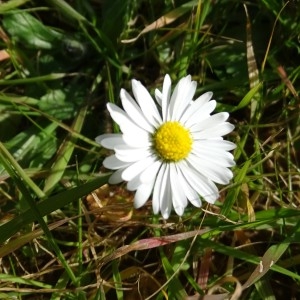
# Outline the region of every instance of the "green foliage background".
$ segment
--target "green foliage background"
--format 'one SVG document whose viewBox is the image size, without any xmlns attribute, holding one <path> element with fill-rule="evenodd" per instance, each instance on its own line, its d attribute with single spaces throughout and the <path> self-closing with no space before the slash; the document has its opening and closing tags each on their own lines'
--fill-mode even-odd
<svg viewBox="0 0 300 300">
<path fill-rule="evenodd" d="M 300 10 L 300 1 L 264 0 L 260 1 L 158 0 L 71 1 L 55 0 L 41 1 L 11 0 L 1 2 L 0 54 L 0 299 L 201 299 L 264 299 L 297 298 L 300 294 L 299 218 L 300 212 L 299 140 Z M 205 206 L 200 210 L 189 206 L 182 219 L 174 215 L 166 222 L 151 214 L 151 205 L 140 211 L 131 209 L 132 197 L 121 189 L 114 190 L 111 202 L 101 198 L 99 208 L 89 205 L 85 196 L 107 183 L 109 173 L 102 168 L 102 160 L 108 153 L 93 141 L 97 135 L 118 130 L 106 113 L 105 105 L 108 101 L 119 103 L 119 88 L 131 89 L 129 80 L 137 78 L 153 93 L 155 88 L 161 88 L 163 77 L 167 72 L 175 82 L 189 73 L 198 82 L 197 95 L 212 90 L 218 103 L 217 111 L 228 111 L 237 130 L 227 138 L 239 145 L 234 153 L 237 164 L 232 184 L 222 189 L 219 201 L 213 206 Z"/>
</svg>

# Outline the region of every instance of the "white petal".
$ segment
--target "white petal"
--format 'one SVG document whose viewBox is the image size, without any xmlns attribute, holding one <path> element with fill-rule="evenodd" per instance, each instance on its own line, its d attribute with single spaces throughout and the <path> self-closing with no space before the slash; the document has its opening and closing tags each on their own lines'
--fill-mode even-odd
<svg viewBox="0 0 300 300">
<path fill-rule="evenodd" d="M 228 168 L 220 166 L 216 164 L 212 164 L 211 162 L 204 159 L 200 159 L 194 155 L 192 153 L 187 159 L 191 166 L 204 176 L 217 183 L 224 184 L 228 184 L 231 179 L 232 179 L 233 175 L 231 171 Z"/>
<path fill-rule="evenodd" d="M 126 167 L 131 164 L 130 163 L 122 161 L 117 158 L 115 154 L 105 158 L 103 162 L 103 166 L 108 169 L 116 170 L 117 169 Z"/>
<path fill-rule="evenodd" d="M 213 127 L 219 124 L 224 122 L 228 119 L 229 115 L 227 112 L 221 112 L 208 117 L 208 118 L 199 122 L 194 124 L 190 127 L 189 128 L 191 132 L 195 132 L 204 130 L 204 129 Z"/>
<path fill-rule="evenodd" d="M 157 160 L 155 162 L 146 169 L 140 174 L 140 178 L 141 182 L 146 183 L 153 180 L 153 178 L 156 178 L 158 172 L 160 167 L 161 167 L 162 163 L 161 161 Z"/>
<path fill-rule="evenodd" d="M 210 139 L 218 137 L 223 136 L 233 131 L 234 127 L 231 123 L 225 122 L 223 123 L 222 123 L 210 128 L 207 128 L 200 132 L 193 132 L 193 134 L 192 134 L 194 139 Z"/>
<path fill-rule="evenodd" d="M 123 171 L 123 169 L 120 169 L 118 170 L 111 175 L 108 181 L 110 185 L 111 184 L 118 184 L 122 182 L 123 180 L 121 176 Z"/>
<path fill-rule="evenodd" d="M 167 164 L 163 163 L 159 171 L 155 182 L 152 198 L 152 205 L 154 214 L 158 214 L 160 210 L 160 197 L 163 184 L 163 182 L 162 180 L 166 171 L 166 168 Z"/>
<path fill-rule="evenodd" d="M 216 186 L 212 181 L 207 178 L 206 178 L 194 169 L 189 166 L 183 161 L 181 165 L 181 169 L 184 176 L 194 190 L 201 196 L 209 203 L 214 203 L 217 199 L 219 196 L 218 190 Z"/>
<path fill-rule="evenodd" d="M 131 180 L 127 182 L 126 188 L 130 191 L 134 191 L 137 190 L 140 185 L 142 185 L 142 183 L 139 177 L 140 176 L 137 176 L 135 177 Z"/>
<path fill-rule="evenodd" d="M 214 94 L 210 91 L 207 92 L 203 94 L 194 101 L 196 103 L 199 105 L 201 105 L 201 106 L 210 101 L 213 95 Z"/>
<path fill-rule="evenodd" d="M 187 121 L 183 122 L 186 127 L 189 128 L 193 125 L 203 120 L 207 119 L 210 115 L 210 113 L 214 110 L 216 106 L 216 102 L 217 101 L 213 100 L 210 101 L 201 107 L 195 108 L 197 107 L 193 107 L 194 105 L 188 108 L 193 110 L 192 111 L 189 115 L 187 111 L 182 118 L 186 118 L 186 120 Z M 187 114 L 187 118 L 186 116 Z"/>
<path fill-rule="evenodd" d="M 125 143 L 129 146 L 138 148 L 143 147 L 147 147 L 151 146 L 151 143 L 149 134 L 145 132 L 139 133 L 133 132 L 129 133 L 131 132 L 127 133 L 124 133 L 122 137 Z"/>
<path fill-rule="evenodd" d="M 168 110 L 171 93 L 171 79 L 169 75 L 167 74 L 164 79 L 163 85 L 162 96 L 162 118 L 164 122 L 168 120 Z"/>
<path fill-rule="evenodd" d="M 196 82 L 192 81 L 191 80 L 191 76 L 189 75 L 180 80 L 176 86 L 171 97 L 169 108 L 169 116 L 170 120 L 179 120 L 183 113 L 186 109 L 189 103 L 191 102 L 196 90 Z"/>
<path fill-rule="evenodd" d="M 130 147 L 127 145 L 120 145 L 115 147 L 115 154 L 118 159 L 125 162 L 134 162 L 145 158 L 151 155 L 153 153 L 152 152 L 148 147 L 146 148 L 136 148 Z"/>
<path fill-rule="evenodd" d="M 150 156 L 146 158 L 138 161 L 128 166 L 123 172 L 122 176 L 123 180 L 128 181 L 132 180 L 135 176 L 139 175 L 142 171 L 149 167 L 153 162 L 154 164 L 154 158 L 151 156 Z"/>
<path fill-rule="evenodd" d="M 157 89 L 155 89 L 155 98 L 160 107 L 162 106 L 162 92 Z"/>
<path fill-rule="evenodd" d="M 162 183 L 161 188 L 159 196 L 160 201 L 160 210 L 162 215 L 164 219 L 168 218 L 171 212 L 172 208 L 172 195 L 170 179 L 170 165 L 166 163 L 166 169 L 164 173 L 163 172 Z"/>
<path fill-rule="evenodd" d="M 195 142 L 195 146 L 199 147 L 199 149 L 207 149 L 210 151 L 212 148 L 215 152 L 216 151 L 220 150 L 220 152 L 226 151 L 230 151 L 236 148 L 236 144 L 235 144 L 232 142 L 221 139 L 220 140 L 212 139 L 209 139 L 205 140 L 201 140 L 197 141 L 197 145 Z"/>
<path fill-rule="evenodd" d="M 176 164 L 178 180 L 179 180 L 179 184 L 182 188 L 184 192 L 184 193 L 188 199 L 193 205 L 197 207 L 201 207 L 202 203 L 200 199 L 198 194 L 196 192 L 190 185 L 182 174 L 181 167 L 180 169 L 180 164 Z"/>
<path fill-rule="evenodd" d="M 123 89 L 121 89 L 120 96 L 124 110 L 125 110 L 132 121 L 145 130 L 149 132 L 153 132 L 154 128 L 153 127 L 147 120 L 142 112 L 140 108 L 132 97 Z"/>
<path fill-rule="evenodd" d="M 232 154 L 228 152 L 223 150 L 224 149 L 212 148 L 206 147 L 200 144 L 201 141 L 197 141 L 193 143 L 193 148 L 191 153 L 195 155 L 200 159 L 205 160 L 210 163 L 225 167 L 231 167 L 235 165 L 235 163 L 234 158 Z"/>
<path fill-rule="evenodd" d="M 134 206 L 135 208 L 139 208 L 143 206 L 149 198 L 153 189 L 153 184 L 154 186 L 155 179 L 153 179 L 153 180 L 147 183 L 140 185 L 135 194 L 134 201 Z"/>
<path fill-rule="evenodd" d="M 227 167 L 231 167 L 235 166 L 235 163 L 234 158 L 232 154 L 227 152 L 222 153 L 218 152 L 212 150 L 210 153 L 205 152 L 200 152 L 193 150 L 191 153 L 195 155 L 201 160 L 207 161 L 208 163 L 219 166 L 229 168 Z"/>
<path fill-rule="evenodd" d="M 119 144 L 123 144 L 124 143 L 122 139 L 122 135 L 120 134 L 103 134 L 95 138 L 97 143 L 98 143 L 102 146 L 108 149 L 109 149 L 113 150 L 115 146 Z"/>
<path fill-rule="evenodd" d="M 156 127 L 162 122 L 161 117 L 153 100 L 151 96 L 147 90 L 140 82 L 136 80 L 132 80 L 132 89 L 134 96 L 140 107 L 144 115 L 147 119 L 147 121 L 155 127 Z"/>
<path fill-rule="evenodd" d="M 170 164 L 170 182 L 172 194 L 172 201 L 174 209 L 177 214 L 177 215 L 182 216 L 184 212 L 184 210 L 187 205 L 187 198 L 182 187 L 178 178 L 177 170 L 175 164 L 171 163 L 173 164 Z"/>
<path fill-rule="evenodd" d="M 191 81 L 191 76 L 189 75 L 179 80 L 174 89 L 170 100 L 169 107 L 168 116 L 168 120 L 170 120 L 172 119 L 177 107 L 180 103 L 180 101 L 184 101 L 183 97 L 185 93 L 185 89 Z"/>
<path fill-rule="evenodd" d="M 129 132 L 130 134 L 134 134 L 137 136 L 141 134 L 146 134 L 145 130 L 140 127 L 132 121 L 128 115 L 120 108 L 114 104 L 112 103 L 107 103 L 107 108 L 113 120 L 119 125 L 122 132 L 125 133 Z"/>
<path fill-rule="evenodd" d="M 202 113 L 206 111 L 209 112 L 205 114 L 209 115 L 215 108 L 215 107 L 216 106 L 210 104 L 206 109 L 207 110 L 203 110 L 203 106 L 205 106 L 212 97 L 213 93 L 212 92 L 208 92 L 202 95 L 194 101 L 190 103 L 189 107 L 187 109 L 184 114 L 180 119 L 181 122 L 184 123 L 191 118 L 192 115 L 198 112 L 202 112 Z M 212 109 L 210 112 L 208 108 L 210 107 L 210 106 L 211 105 Z M 216 102 L 211 103 L 216 105 Z"/>
</svg>

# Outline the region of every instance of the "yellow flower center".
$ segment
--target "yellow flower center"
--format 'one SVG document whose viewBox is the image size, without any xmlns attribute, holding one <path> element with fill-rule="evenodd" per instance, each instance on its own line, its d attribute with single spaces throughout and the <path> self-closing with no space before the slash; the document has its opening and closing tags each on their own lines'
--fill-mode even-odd
<svg viewBox="0 0 300 300">
<path fill-rule="evenodd" d="M 153 136 L 154 148 L 155 150 L 163 160 L 168 161 L 176 162 L 181 160 L 187 157 L 190 152 L 192 148 L 192 138 L 189 131 L 178 122 L 170 121 L 160 126 L 154 134 Z"/>
</svg>

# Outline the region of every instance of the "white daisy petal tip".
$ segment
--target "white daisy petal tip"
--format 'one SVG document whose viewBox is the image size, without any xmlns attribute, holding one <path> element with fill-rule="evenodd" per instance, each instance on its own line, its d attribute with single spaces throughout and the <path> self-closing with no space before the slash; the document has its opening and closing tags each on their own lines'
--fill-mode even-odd
<svg viewBox="0 0 300 300">
<path fill-rule="evenodd" d="M 96 142 L 109 149 L 114 150 L 115 154 L 105 159 L 103 163 L 105 167 L 115 170 L 110 179 L 110 183 L 118 183 L 122 181 L 127 181 L 127 189 L 135 191 L 134 208 L 140 208 L 150 199 L 152 199 L 153 214 L 161 214 L 164 219 L 168 219 L 173 210 L 178 216 L 182 216 L 189 202 L 197 208 L 201 207 L 203 201 L 214 204 L 219 197 L 219 192 L 216 184 L 228 184 L 234 175 L 230 169 L 235 163 L 233 156 L 229 151 L 235 149 L 236 145 L 232 142 L 226 141 L 223 137 L 234 130 L 234 125 L 228 122 L 229 113 L 223 112 L 212 114 L 216 106 L 216 102 L 213 98 L 213 94 L 210 90 L 194 100 L 197 82 L 192 80 L 192 76 L 188 75 L 180 79 L 172 92 L 172 85 L 171 78 L 167 73 L 163 80 L 162 88 L 155 89 L 154 99 L 140 81 L 135 79 L 131 81 L 133 97 L 125 89 L 120 89 L 120 96 L 124 110 L 112 103 L 107 103 L 107 108 L 113 119 L 120 127 L 122 133 L 97 136 Z"/>
<path fill-rule="evenodd" d="M 134 198 L 134 208 L 136 209 L 140 208 L 145 205 L 145 204 L 149 198 L 152 191 L 153 186 L 153 182 L 152 182 L 148 184 L 143 184 L 138 187 L 140 188 L 138 188 Z"/>
<path fill-rule="evenodd" d="M 169 74 L 166 74 L 164 78 L 164 85 L 167 84 L 165 85 L 171 86 L 171 78 Z"/>
<path fill-rule="evenodd" d="M 102 147 L 113 150 L 116 145 L 118 145 L 122 144 L 122 135 L 118 134 L 104 134 L 97 137 L 96 137 L 95 141 L 101 145 Z"/>
<path fill-rule="evenodd" d="M 156 89 L 155 90 L 155 98 L 157 102 L 161 107 L 162 104 L 162 94 L 160 90 Z"/>
<path fill-rule="evenodd" d="M 176 213 L 178 216 L 182 216 L 184 213 L 185 208 L 181 206 L 179 207 L 174 207 L 174 209 Z"/>
<path fill-rule="evenodd" d="M 101 145 L 101 142 L 104 137 L 102 136 L 104 135 L 100 135 L 96 137 L 95 140 L 97 143 Z"/>
<path fill-rule="evenodd" d="M 206 99 L 206 101 L 210 101 L 211 100 L 212 102 L 213 92 L 212 91 L 208 91 L 206 92 L 199 97 L 202 97 Z"/>
<path fill-rule="evenodd" d="M 219 197 L 219 193 L 214 193 L 216 194 L 212 194 L 206 195 L 203 197 L 205 201 L 211 204 L 213 204 L 218 200 L 220 196 Z"/>
<path fill-rule="evenodd" d="M 170 216 L 170 212 L 168 211 L 164 211 L 162 212 L 161 212 L 163 219 L 167 220 Z"/>
</svg>

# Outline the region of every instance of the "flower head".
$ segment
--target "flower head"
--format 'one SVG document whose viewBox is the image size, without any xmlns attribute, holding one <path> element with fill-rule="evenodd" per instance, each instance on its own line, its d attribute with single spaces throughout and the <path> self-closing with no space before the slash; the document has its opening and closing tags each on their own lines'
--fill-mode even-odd
<svg viewBox="0 0 300 300">
<path fill-rule="evenodd" d="M 196 207 L 200 207 L 202 198 L 209 203 L 213 203 L 220 197 L 216 184 L 228 184 L 233 175 L 229 168 L 235 165 L 233 156 L 229 151 L 235 148 L 235 143 L 224 140 L 223 136 L 229 133 L 234 129 L 233 125 L 226 121 L 230 115 L 225 112 L 218 113 L 211 115 L 216 106 L 216 100 L 211 100 L 213 92 L 208 92 L 193 100 L 196 89 L 196 82 L 191 80 L 191 76 L 187 76 L 181 79 L 171 94 L 171 79 L 167 74 L 164 79 L 162 91 L 155 90 L 156 104 L 146 89 L 138 80 L 132 80 L 133 99 L 123 88 L 120 93 L 123 109 L 111 103 L 106 104 L 112 118 L 120 127 L 121 134 L 105 134 L 97 137 L 96 141 L 106 148 L 114 150 L 114 154 L 106 158 L 103 163 L 106 168 L 116 170 L 109 179 L 109 183 L 114 184 L 127 181 L 127 190 L 136 191 L 133 204 L 137 208 L 143 206 L 152 194 L 153 211 L 156 215 L 159 211 L 165 219 L 169 217 L 173 206 L 176 213 L 181 216 L 189 201 Z"/>
</svg>

